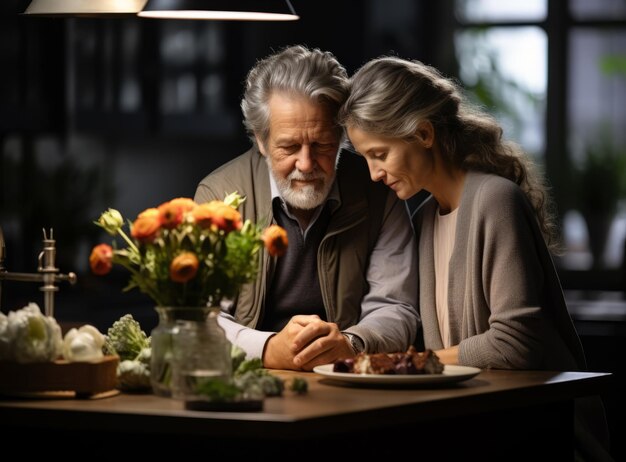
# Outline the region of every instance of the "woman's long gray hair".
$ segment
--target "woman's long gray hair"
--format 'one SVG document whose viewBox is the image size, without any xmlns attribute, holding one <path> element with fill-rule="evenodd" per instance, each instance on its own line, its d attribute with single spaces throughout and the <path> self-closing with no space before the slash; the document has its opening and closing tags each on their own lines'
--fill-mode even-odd
<svg viewBox="0 0 626 462">
<path fill-rule="evenodd" d="M 491 116 L 468 103 L 463 94 L 462 89 L 454 80 L 445 77 L 436 69 L 417 61 L 410 61 L 395 57 L 381 57 L 368 62 L 355 73 L 350 82 L 350 95 L 340 111 L 339 120 L 345 126 L 358 128 L 371 133 L 408 140 L 414 137 L 421 122 L 430 121 L 435 129 L 435 139 L 446 162 L 466 170 L 477 170 L 502 176 L 518 184 L 533 206 L 546 243 L 554 252 L 558 247 L 556 228 L 552 210 L 552 205 L 545 182 L 532 161 L 519 146 L 502 138 L 502 129 L 498 122 Z"/>
<path fill-rule="evenodd" d="M 246 81 L 246 88 L 241 104 L 245 126 L 252 142 L 256 144 L 255 134 L 265 143 L 269 134 L 269 115 L 268 101 L 273 92 L 284 92 L 291 95 L 304 96 L 322 104 L 328 104 L 336 115 L 339 108 L 344 102 L 348 94 L 348 77 L 345 69 L 330 52 L 323 52 L 318 49 L 309 49 L 300 45 L 294 45 L 286 48 L 258 62 L 249 72 Z M 338 135 L 343 132 L 338 123 Z"/>
</svg>

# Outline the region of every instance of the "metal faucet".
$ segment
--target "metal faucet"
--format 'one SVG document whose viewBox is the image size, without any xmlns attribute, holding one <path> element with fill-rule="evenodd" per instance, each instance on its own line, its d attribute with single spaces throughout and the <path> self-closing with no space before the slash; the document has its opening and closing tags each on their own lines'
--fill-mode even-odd
<svg viewBox="0 0 626 462">
<path fill-rule="evenodd" d="M 6 255 L 6 248 L 2 229 L 0 226 L 0 301 L 1 303 L 2 285 L 2 280 L 8 280 L 30 282 L 42 282 L 43 284 L 39 289 L 44 292 L 44 306 L 45 316 L 54 317 L 54 293 L 60 289 L 54 284 L 63 281 L 67 281 L 72 285 L 76 283 L 77 278 L 75 273 L 71 272 L 67 274 L 60 274 L 59 269 L 55 267 L 56 250 L 53 235 L 53 231 L 51 228 L 49 239 L 44 228 L 43 231 L 43 249 L 38 258 L 38 273 L 22 273 L 8 272 L 4 266 L 4 262 Z"/>
</svg>

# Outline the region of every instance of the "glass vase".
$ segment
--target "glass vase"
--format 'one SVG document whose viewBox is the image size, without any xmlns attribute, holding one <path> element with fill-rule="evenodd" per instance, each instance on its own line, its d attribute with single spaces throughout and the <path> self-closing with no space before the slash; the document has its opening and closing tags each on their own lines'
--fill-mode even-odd
<svg viewBox="0 0 626 462">
<path fill-rule="evenodd" d="M 151 337 L 152 352 L 151 367 L 151 384 L 155 394 L 185 400 L 190 399 L 207 380 L 229 383 L 232 379 L 231 345 L 218 323 L 219 307 L 156 307 L 159 318 L 159 323 L 152 332 Z"/>
</svg>

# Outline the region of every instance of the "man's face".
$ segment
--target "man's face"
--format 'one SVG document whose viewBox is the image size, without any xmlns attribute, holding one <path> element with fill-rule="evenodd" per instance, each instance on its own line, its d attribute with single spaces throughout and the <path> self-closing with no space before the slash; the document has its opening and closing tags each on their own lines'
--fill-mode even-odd
<svg viewBox="0 0 626 462">
<path fill-rule="evenodd" d="M 323 203 L 331 189 L 334 178 L 340 138 L 340 132 L 333 122 L 333 113 L 329 107 L 315 103 L 307 98 L 279 93 L 274 93 L 269 99 L 270 121 L 269 135 L 265 145 L 257 136 L 257 143 L 262 154 L 266 157 L 270 169 L 282 196 L 290 206 L 300 209 L 312 209 Z"/>
</svg>

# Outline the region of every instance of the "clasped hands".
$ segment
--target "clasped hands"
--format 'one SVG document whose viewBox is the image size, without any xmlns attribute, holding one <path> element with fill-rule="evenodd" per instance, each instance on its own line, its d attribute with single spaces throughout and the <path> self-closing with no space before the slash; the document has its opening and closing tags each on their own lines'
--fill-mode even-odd
<svg viewBox="0 0 626 462">
<path fill-rule="evenodd" d="M 354 352 L 349 342 L 339 329 L 337 324 L 321 320 L 318 315 L 295 315 L 282 330 L 271 337 L 266 344 L 263 356 L 263 365 L 267 368 L 311 371 L 317 365 L 332 363 L 340 359 L 355 356 Z"/>
</svg>

